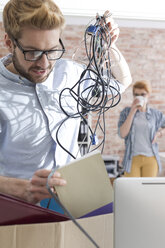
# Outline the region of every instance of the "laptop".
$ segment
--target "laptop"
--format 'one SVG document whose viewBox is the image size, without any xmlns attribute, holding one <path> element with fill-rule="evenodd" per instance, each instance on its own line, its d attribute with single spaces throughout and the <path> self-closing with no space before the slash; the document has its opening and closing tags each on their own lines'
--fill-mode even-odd
<svg viewBox="0 0 165 248">
<path fill-rule="evenodd" d="M 165 177 L 147 178 L 126 178 L 122 177 L 115 180 L 114 187 L 114 248 L 165 248 Z"/>
</svg>

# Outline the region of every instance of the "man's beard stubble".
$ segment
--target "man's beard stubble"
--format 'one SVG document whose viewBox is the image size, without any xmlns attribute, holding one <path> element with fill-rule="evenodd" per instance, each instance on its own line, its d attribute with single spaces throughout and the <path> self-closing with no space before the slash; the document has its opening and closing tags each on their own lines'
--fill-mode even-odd
<svg viewBox="0 0 165 248">
<path fill-rule="evenodd" d="M 28 71 L 30 71 L 28 72 L 26 72 L 19 62 L 16 54 L 14 50 L 14 52 L 12 57 L 12 61 L 15 69 L 18 73 L 19 74 L 23 77 L 27 79 L 33 83 L 41 83 L 45 81 L 48 77 L 52 71 L 54 67 L 54 64 L 52 67 L 51 63 L 47 69 L 50 70 L 44 78 L 37 80 L 35 80 L 33 76 L 29 75 L 31 74 L 29 73 L 32 69 L 39 70 L 43 69 L 42 68 L 38 66 L 33 66 L 29 67 Z"/>
</svg>

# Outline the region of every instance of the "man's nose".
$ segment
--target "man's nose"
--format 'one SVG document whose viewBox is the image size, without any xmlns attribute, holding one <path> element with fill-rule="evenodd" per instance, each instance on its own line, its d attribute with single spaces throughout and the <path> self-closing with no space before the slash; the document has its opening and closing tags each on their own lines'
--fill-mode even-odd
<svg viewBox="0 0 165 248">
<path fill-rule="evenodd" d="M 50 63 L 48 59 L 46 54 L 42 54 L 42 55 L 40 59 L 36 61 L 36 65 L 42 67 L 40 68 L 44 68 L 43 69 L 48 67 Z"/>
</svg>

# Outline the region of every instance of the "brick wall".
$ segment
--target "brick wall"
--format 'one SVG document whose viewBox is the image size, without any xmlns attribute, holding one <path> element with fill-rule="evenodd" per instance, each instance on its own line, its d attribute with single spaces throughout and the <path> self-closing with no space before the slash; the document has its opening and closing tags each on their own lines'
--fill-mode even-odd
<svg viewBox="0 0 165 248">
<path fill-rule="evenodd" d="M 158 29 L 136 28 L 129 28 L 122 27 L 120 30 L 120 37 L 117 43 L 118 48 L 119 48 L 125 57 L 130 67 L 131 72 L 134 83 L 136 80 L 145 79 L 150 80 L 152 84 L 153 90 L 150 100 L 150 105 L 160 110 L 165 113 L 165 75 L 164 71 L 165 63 L 165 29 Z M 118 137 L 117 132 L 117 124 L 119 116 L 119 112 L 126 106 L 130 104 L 132 100 L 132 90 L 130 86 L 122 96 L 121 102 L 114 108 L 109 110 L 106 114 L 106 139 L 105 143 L 104 154 L 119 155 L 122 160 L 124 148 L 124 144 L 123 140 Z M 74 52 L 76 47 L 81 45 L 81 49 L 78 51 L 81 56 L 83 52 L 83 43 L 79 42 L 83 39 L 84 30 L 85 26 L 74 26 L 67 26 L 63 34 L 63 40 L 65 45 L 68 52 L 65 56 L 70 57 L 73 52 Z M 3 35 L 2 26 L 0 23 L 0 57 L 6 54 L 6 50 L 3 45 Z M 165 151 L 165 137 L 158 141 L 160 146 L 160 151 Z"/>
</svg>

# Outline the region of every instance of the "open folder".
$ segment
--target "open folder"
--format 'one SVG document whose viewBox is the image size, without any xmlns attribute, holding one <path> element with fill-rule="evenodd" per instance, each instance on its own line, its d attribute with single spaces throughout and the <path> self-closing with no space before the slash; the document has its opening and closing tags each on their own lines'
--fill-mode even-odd
<svg viewBox="0 0 165 248">
<path fill-rule="evenodd" d="M 66 179 L 67 183 L 64 187 L 56 186 L 56 191 L 60 201 L 64 206 L 72 215 L 73 217 L 78 218 L 92 211 L 108 204 L 113 201 L 113 189 L 111 184 L 109 178 L 104 162 L 101 155 L 100 151 L 95 151 L 89 153 L 82 157 L 73 161 L 65 166 L 58 169 L 61 174 L 62 178 Z"/>
<path fill-rule="evenodd" d="M 26 224 L 41 223 L 52 222 L 56 222 L 68 220 L 68 217 L 65 216 L 59 213 L 37 206 L 23 201 L 10 196 L 6 195 L 0 193 L 0 225 L 5 225 Z"/>
</svg>

